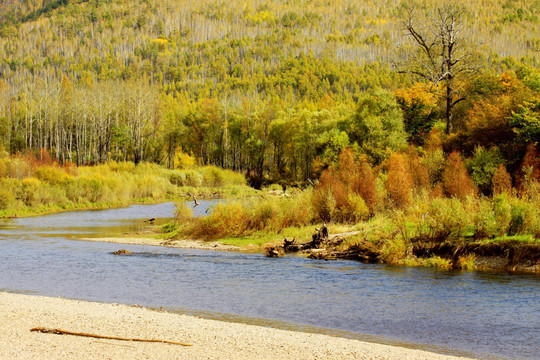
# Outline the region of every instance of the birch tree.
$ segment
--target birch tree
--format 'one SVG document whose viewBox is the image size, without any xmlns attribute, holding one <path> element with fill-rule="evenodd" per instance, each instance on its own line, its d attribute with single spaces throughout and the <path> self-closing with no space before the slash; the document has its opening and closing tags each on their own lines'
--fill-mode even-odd
<svg viewBox="0 0 540 360">
<path fill-rule="evenodd" d="M 438 88 L 442 85 L 444 86 L 443 94 L 447 135 L 453 131 L 455 126 L 453 116 L 455 106 L 466 99 L 460 93 L 457 85 L 459 80 L 477 71 L 474 49 L 467 45 L 467 39 L 464 34 L 464 25 L 465 10 L 458 5 L 448 4 L 436 8 L 430 19 L 423 19 L 414 6 L 403 6 L 401 14 L 401 20 L 406 36 L 412 39 L 413 47 L 397 66 L 400 72 L 416 75 L 431 83 Z"/>
</svg>

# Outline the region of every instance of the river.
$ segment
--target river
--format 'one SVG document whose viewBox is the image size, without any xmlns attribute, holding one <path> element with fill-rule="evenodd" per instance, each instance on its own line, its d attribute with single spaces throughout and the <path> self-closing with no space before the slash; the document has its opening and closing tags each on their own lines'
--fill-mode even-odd
<svg viewBox="0 0 540 360">
<path fill-rule="evenodd" d="M 174 214 L 174 205 L 169 203 L 154 205 L 138 205 L 123 209 L 71 212 L 19 219 L 3 220 L 0 224 L 0 290 L 95 301 L 133 304 L 231 321 L 237 321 L 302 331 L 320 332 L 340 336 L 486 359 L 537 359 L 540 352 L 540 278 L 534 275 L 520 275 L 438 271 L 425 268 L 394 267 L 346 261 L 326 262 L 291 256 L 283 258 L 267 258 L 259 254 L 208 251 L 83 241 L 85 237 L 109 237 L 143 230 L 149 225 L 143 220 L 157 217 L 156 223 L 164 223 Z M 203 215 L 214 203 L 205 201 L 195 208 L 197 215 Z M 135 253 L 131 256 L 112 256 L 111 252 L 123 247 Z"/>
</svg>

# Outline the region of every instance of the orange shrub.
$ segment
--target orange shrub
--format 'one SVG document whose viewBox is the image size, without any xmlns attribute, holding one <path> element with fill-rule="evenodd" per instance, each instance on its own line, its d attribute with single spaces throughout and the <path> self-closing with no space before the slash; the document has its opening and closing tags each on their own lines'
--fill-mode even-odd
<svg viewBox="0 0 540 360">
<path fill-rule="evenodd" d="M 512 180 L 504 165 L 505 164 L 500 164 L 493 177 L 492 180 L 493 191 L 494 195 L 505 193 L 510 193 L 512 186 Z"/>
<path fill-rule="evenodd" d="M 388 160 L 388 178 L 386 184 L 387 191 L 395 207 L 399 208 L 403 208 L 411 203 L 411 194 L 413 186 L 413 181 L 408 171 L 407 160 L 407 156 L 399 153 L 393 153 Z"/>
<path fill-rule="evenodd" d="M 358 193 L 363 199 L 365 203 L 373 214 L 377 201 L 376 178 L 372 169 L 366 157 L 362 157 L 358 162 L 357 170 L 358 172 L 353 185 L 352 189 L 354 193 Z"/>
<path fill-rule="evenodd" d="M 423 189 L 427 189 L 430 184 L 430 177 L 427 168 L 420 161 L 418 154 L 415 150 L 411 148 L 408 155 L 408 166 L 411 179 L 414 190 L 418 193 Z"/>
<path fill-rule="evenodd" d="M 314 192 L 312 201 L 315 213 L 317 214 L 322 221 L 331 222 L 335 212 L 335 204 L 336 202 L 333 194 L 335 186 L 337 182 L 334 169 L 328 169 L 322 173 L 316 188 Z"/>
<path fill-rule="evenodd" d="M 339 157 L 338 166 L 337 176 L 340 181 L 344 185 L 349 188 L 353 185 L 358 172 L 357 169 L 357 164 L 354 159 L 354 154 L 350 148 L 345 148 L 341 153 Z"/>
<path fill-rule="evenodd" d="M 323 221 L 331 221 L 352 222 L 366 218 L 366 214 L 372 213 L 376 203 L 376 197 L 375 178 L 372 171 L 365 157 L 355 162 L 352 150 L 347 148 L 342 151 L 339 160 L 338 167 L 325 170 L 321 175 L 319 182 L 313 194 L 313 206 L 316 213 Z"/>
<path fill-rule="evenodd" d="M 463 163 L 460 153 L 454 150 L 449 156 L 447 160 L 443 175 L 443 183 L 447 194 L 452 197 L 455 197 L 461 200 L 465 200 L 467 196 L 476 194 L 476 188 Z"/>
<path fill-rule="evenodd" d="M 530 175 L 531 179 L 540 180 L 540 155 L 538 151 L 537 147 L 534 143 L 530 143 L 527 147 L 526 153 L 522 161 L 521 166 L 517 175 L 519 186 L 524 181 L 524 177 L 526 172 L 530 172 L 529 177 Z M 532 171 L 526 169 L 531 167 Z"/>
</svg>

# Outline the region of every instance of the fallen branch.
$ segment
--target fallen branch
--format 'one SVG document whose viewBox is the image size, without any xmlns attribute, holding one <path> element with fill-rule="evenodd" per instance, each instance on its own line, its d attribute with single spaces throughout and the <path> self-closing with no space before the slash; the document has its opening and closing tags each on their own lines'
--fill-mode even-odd
<svg viewBox="0 0 540 360">
<path fill-rule="evenodd" d="M 41 327 L 32 328 L 30 331 L 35 332 L 47 333 L 61 335 L 70 335 L 95 338 L 126 341 L 149 342 L 165 343 L 184 346 L 192 346 L 192 344 L 183 343 L 164 340 L 154 339 L 148 339 L 128 338 L 108 336 L 99 335 L 95 334 L 83 333 L 73 332 L 60 329 L 45 328 Z"/>
</svg>

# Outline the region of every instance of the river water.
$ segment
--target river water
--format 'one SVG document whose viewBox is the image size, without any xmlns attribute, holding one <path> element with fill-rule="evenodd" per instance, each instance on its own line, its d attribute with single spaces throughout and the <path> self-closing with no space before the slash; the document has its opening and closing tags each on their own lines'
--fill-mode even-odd
<svg viewBox="0 0 540 360">
<path fill-rule="evenodd" d="M 142 230 L 148 226 L 144 219 L 155 218 L 158 224 L 173 216 L 174 206 L 171 202 L 157 205 L 139 205 L 121 209 L 73 212 L 21 219 L 5 220 L 0 223 L 0 290 L 87 300 L 141 305 L 231 321 L 238 321 L 295 330 L 316 332 L 487 359 L 538 359 L 540 352 L 540 278 L 533 275 L 492 274 L 468 272 L 444 272 L 422 268 L 393 267 L 346 261 L 325 262 L 297 257 L 267 258 L 262 255 L 142 246 L 83 241 L 85 237 L 109 237 Z M 203 215 L 214 203 L 202 202 L 195 210 L 197 215 Z M 110 253 L 123 247 L 135 253 L 131 256 L 115 256 Z"/>
</svg>

